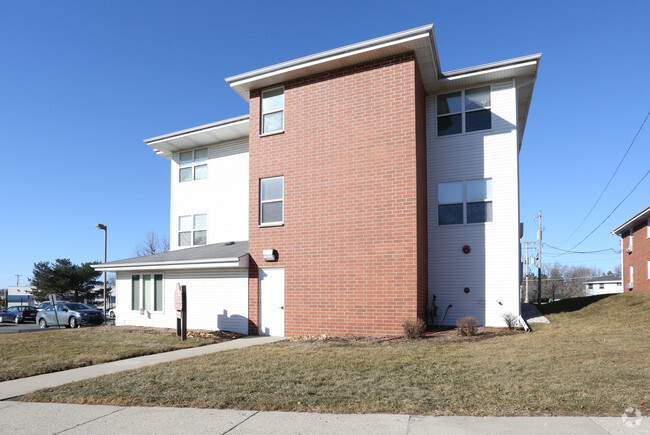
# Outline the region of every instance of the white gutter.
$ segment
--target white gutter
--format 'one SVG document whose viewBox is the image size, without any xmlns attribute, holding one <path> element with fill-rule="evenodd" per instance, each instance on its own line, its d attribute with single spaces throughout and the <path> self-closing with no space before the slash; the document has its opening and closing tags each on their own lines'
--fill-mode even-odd
<svg viewBox="0 0 650 435">
<path fill-rule="evenodd" d="M 115 264 L 108 263 L 104 264 L 98 264 L 90 265 L 94 269 L 100 271 L 115 272 L 119 271 L 150 270 L 174 270 L 228 268 L 233 268 L 248 267 L 248 254 L 238 257 L 214 259 L 194 260 L 150 262 Z"/>
</svg>

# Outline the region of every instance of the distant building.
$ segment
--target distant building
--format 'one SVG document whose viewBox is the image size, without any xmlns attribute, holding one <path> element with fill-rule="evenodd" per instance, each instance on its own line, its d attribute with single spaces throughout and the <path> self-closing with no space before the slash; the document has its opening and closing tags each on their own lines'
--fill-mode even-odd
<svg viewBox="0 0 650 435">
<path fill-rule="evenodd" d="M 623 293 L 623 288 L 621 278 L 621 273 L 612 274 L 596 277 L 585 282 L 585 291 L 588 296 L 607 294 Z"/>
<path fill-rule="evenodd" d="M 7 295 L 6 306 L 8 307 L 22 305 L 27 305 L 34 306 L 35 300 L 32 295 L 32 291 L 36 289 L 36 287 L 30 286 L 9 286 L 7 290 Z"/>
<path fill-rule="evenodd" d="M 624 291 L 646 292 L 650 292 L 650 205 L 616 228 L 611 233 L 621 237 L 622 258 L 621 260 L 623 283 Z"/>
</svg>

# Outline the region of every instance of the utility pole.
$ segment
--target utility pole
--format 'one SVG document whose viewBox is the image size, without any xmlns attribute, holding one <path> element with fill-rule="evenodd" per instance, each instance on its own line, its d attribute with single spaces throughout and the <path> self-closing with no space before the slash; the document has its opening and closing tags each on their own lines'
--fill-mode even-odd
<svg viewBox="0 0 650 435">
<path fill-rule="evenodd" d="M 541 305 L 541 276 L 542 254 L 542 213 L 540 209 L 538 217 L 539 219 L 539 225 L 537 234 L 538 248 L 538 288 L 537 301 L 537 305 Z"/>
<path fill-rule="evenodd" d="M 17 279 L 16 285 L 18 288 L 19 284 L 19 278 L 23 275 L 17 274 L 15 275 Z"/>
<path fill-rule="evenodd" d="M 529 245 L 533 245 L 535 242 L 526 241 L 522 243 L 524 243 L 525 247 L 525 298 L 524 302 L 529 304 L 529 278 L 530 264 L 529 249 Z"/>
</svg>

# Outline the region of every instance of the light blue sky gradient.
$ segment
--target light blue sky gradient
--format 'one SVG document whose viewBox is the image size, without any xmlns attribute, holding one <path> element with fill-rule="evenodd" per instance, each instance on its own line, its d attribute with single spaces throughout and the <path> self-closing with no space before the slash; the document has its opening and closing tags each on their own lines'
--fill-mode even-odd
<svg viewBox="0 0 650 435">
<path fill-rule="evenodd" d="M 543 53 L 520 158 L 521 216 L 527 241 L 535 239 L 534 215 L 543 210 L 545 243 L 569 249 L 598 225 L 648 170 L 650 159 L 650 123 L 646 125 L 602 200 L 578 232 L 563 245 L 591 207 L 629 145 L 650 108 L 650 3 L 646 1 L 621 2 L 513 1 L 450 2 L 434 1 L 366 2 L 344 1 L 311 2 L 127 1 L 0 1 L 0 139 L 2 158 L 0 226 L 0 288 L 16 284 L 16 273 L 24 286 L 35 262 L 69 258 L 76 263 L 103 259 L 103 233 L 93 226 L 99 222 L 109 226 L 108 260 L 132 257 L 137 243 L 150 231 L 169 234 L 169 162 L 153 153 L 143 139 L 248 113 L 247 103 L 225 84 L 224 78 L 291 59 L 428 24 L 434 24 L 442 68 L 448 71 L 535 53 Z M 608 231 L 649 204 L 649 176 L 617 211 L 578 250 L 618 249 L 618 240 Z M 545 247 L 543 259 L 613 269 L 621 260 L 615 252 L 551 257 L 556 251 Z"/>
</svg>

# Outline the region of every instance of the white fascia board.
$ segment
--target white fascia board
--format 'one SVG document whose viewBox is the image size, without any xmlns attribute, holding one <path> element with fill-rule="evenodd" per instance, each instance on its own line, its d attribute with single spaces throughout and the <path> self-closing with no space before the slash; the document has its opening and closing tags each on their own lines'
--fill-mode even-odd
<svg viewBox="0 0 650 435">
<path fill-rule="evenodd" d="M 650 205 L 629 219 L 628 220 L 611 231 L 611 234 L 616 235 L 620 235 L 632 226 L 641 221 L 650 217 Z"/>
<path fill-rule="evenodd" d="M 114 272 L 121 271 L 144 270 L 173 270 L 194 269 L 235 268 L 244 268 L 248 267 L 248 254 L 240 257 L 217 259 L 180 261 L 154 262 L 131 263 L 114 265 L 108 264 L 98 264 L 90 265 L 94 269 L 100 271 Z"/>
<path fill-rule="evenodd" d="M 425 38 L 429 39 L 435 69 L 439 69 L 437 51 L 433 34 L 433 25 L 427 25 L 418 28 L 338 48 L 289 61 L 226 78 L 225 81 L 243 97 L 248 101 L 248 93 L 251 87 L 245 85 L 275 76 L 284 74 L 301 69 L 305 69 L 335 61 L 339 59 L 357 56 L 368 52 L 400 44 L 404 44 Z"/>
<path fill-rule="evenodd" d="M 446 75 L 450 73 L 443 73 L 443 77 L 439 82 L 452 82 L 456 80 L 465 79 L 478 76 L 485 75 L 508 70 L 514 70 L 527 67 L 536 67 L 539 61 L 537 60 L 527 62 L 523 63 L 519 63 L 512 65 L 508 65 L 486 69 L 482 69 L 473 71 L 469 71 L 461 74 L 454 73 L 453 75 L 448 76 Z M 458 71 L 464 71 L 463 69 Z M 512 74 L 515 76 L 517 74 Z"/>
</svg>

